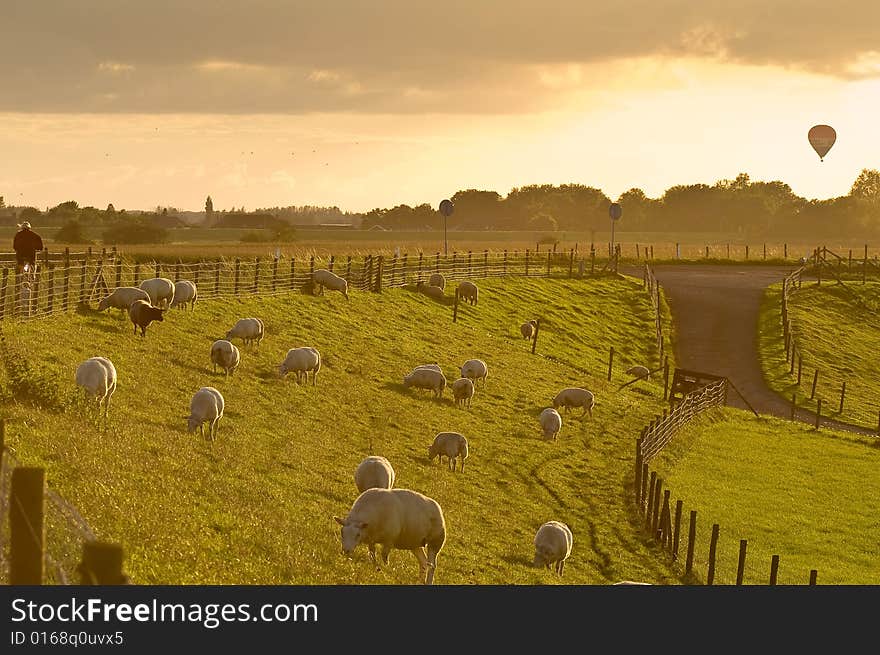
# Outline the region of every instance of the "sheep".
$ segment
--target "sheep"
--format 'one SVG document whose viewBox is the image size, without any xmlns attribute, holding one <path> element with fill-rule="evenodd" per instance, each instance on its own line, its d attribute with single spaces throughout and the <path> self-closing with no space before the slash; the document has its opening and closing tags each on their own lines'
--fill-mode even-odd
<svg viewBox="0 0 880 655">
<path fill-rule="evenodd" d="M 442 370 L 438 363 L 434 363 L 432 364 L 425 364 L 417 366 L 412 370 L 424 369 L 433 370 L 442 373 Z"/>
<path fill-rule="evenodd" d="M 279 367 L 279 376 L 283 378 L 290 372 L 296 372 L 297 384 L 300 384 L 304 375 L 307 384 L 311 371 L 313 386 L 316 386 L 317 376 L 321 368 L 321 356 L 318 350 L 312 347 L 300 347 L 289 350 L 284 360 Z"/>
<path fill-rule="evenodd" d="M 418 368 L 413 370 L 410 374 L 404 377 L 403 382 L 404 387 L 408 388 L 413 387 L 419 389 L 427 389 L 432 391 L 435 397 L 440 398 L 445 390 L 447 382 L 445 377 L 442 372 L 436 370 L 424 368 Z"/>
<path fill-rule="evenodd" d="M 171 280 L 167 278 L 156 277 L 146 279 L 141 282 L 140 287 L 149 295 L 150 303 L 154 306 L 159 306 L 164 300 L 164 307 L 167 308 L 174 301 L 175 285 Z"/>
<path fill-rule="evenodd" d="M 535 332 L 537 328 L 537 320 L 531 320 L 522 324 L 520 328 L 521 332 L 524 339 L 530 339 L 534 337 Z"/>
<path fill-rule="evenodd" d="M 445 290 L 446 281 L 444 275 L 434 272 L 436 273 L 431 274 L 428 281 L 428 285 L 437 287 L 441 289 L 441 290 Z"/>
<path fill-rule="evenodd" d="M 477 359 L 473 359 L 465 361 L 461 368 L 461 377 L 471 378 L 475 383 L 479 380 L 482 380 L 485 385 L 488 374 L 488 366 L 483 360 Z"/>
<path fill-rule="evenodd" d="M 584 409 L 582 416 L 588 413 L 592 418 L 592 410 L 595 405 L 595 401 L 593 393 L 583 388 L 566 388 L 559 392 L 554 399 L 552 404 L 555 410 L 562 406 L 567 412 L 573 407 L 583 407 Z"/>
<path fill-rule="evenodd" d="M 75 379 L 77 386 L 83 388 L 87 399 L 91 397 L 96 400 L 99 410 L 103 402 L 104 415 L 107 416 L 111 397 L 117 386 L 117 372 L 112 362 L 104 357 L 96 356 L 79 363 L 75 373 Z"/>
<path fill-rule="evenodd" d="M 472 380 L 465 377 L 461 377 L 452 383 L 451 388 L 455 405 L 462 407 L 466 406 L 470 407 L 472 398 L 475 392 L 475 387 Z"/>
<path fill-rule="evenodd" d="M 387 565 L 391 549 L 410 550 L 416 556 L 420 567 L 420 581 L 427 585 L 432 585 L 437 564 L 437 557 L 446 541 L 446 527 L 443 512 L 439 504 L 433 499 L 415 491 L 404 489 L 383 489 L 373 488 L 362 492 L 354 502 L 348 514 L 344 519 L 337 516 L 332 517 L 341 527 L 341 541 L 344 555 L 350 555 L 357 545 L 363 543 L 367 545 L 371 559 L 377 570 L 381 570 L 376 558 L 376 544 L 380 544 L 382 560 Z"/>
<path fill-rule="evenodd" d="M 459 283 L 457 290 L 458 295 L 460 299 L 470 303 L 472 305 L 476 305 L 478 298 L 478 288 L 476 284 L 466 280 Z"/>
<path fill-rule="evenodd" d="M 190 415 L 186 417 L 188 421 L 188 432 L 192 433 L 198 428 L 202 437 L 204 438 L 204 424 L 209 423 L 208 435 L 211 441 L 215 441 L 216 435 L 219 430 L 219 422 L 223 415 L 225 404 L 222 394 L 215 387 L 202 387 L 193 395 L 190 405 Z"/>
<path fill-rule="evenodd" d="M 418 282 L 416 286 L 416 290 L 436 300 L 443 300 L 445 296 L 443 288 L 437 286 L 427 285 L 422 282 Z"/>
<path fill-rule="evenodd" d="M 338 276 L 332 272 L 326 269 L 319 269 L 314 271 L 312 278 L 314 285 L 316 285 L 320 291 L 320 295 L 323 295 L 325 287 L 332 290 L 341 292 L 348 301 L 348 284 L 346 280 Z"/>
<path fill-rule="evenodd" d="M 194 305 L 197 299 L 197 288 L 194 282 L 187 280 L 179 280 L 174 285 L 174 293 L 172 302 L 169 304 L 169 308 L 178 307 L 185 310 L 188 302 L 190 305 L 190 310 L 194 310 Z"/>
<path fill-rule="evenodd" d="M 238 320 L 232 328 L 226 332 L 225 339 L 230 340 L 234 338 L 241 338 L 245 345 L 252 343 L 260 344 L 264 336 L 264 325 L 261 319 L 257 318 L 243 318 Z"/>
<path fill-rule="evenodd" d="M 448 459 L 448 467 L 454 472 L 456 469 L 456 461 L 460 456 L 460 472 L 464 470 L 464 461 L 468 456 L 469 452 L 467 439 L 462 434 L 455 432 L 441 432 L 436 435 L 433 442 L 428 448 L 428 457 L 429 461 L 433 461 L 434 457 L 438 457 L 438 462 L 442 463 L 442 457 L 445 455 Z"/>
<path fill-rule="evenodd" d="M 634 365 L 626 370 L 625 373 L 634 377 L 638 379 L 643 378 L 647 379 L 651 373 L 647 367 L 640 365 Z"/>
<path fill-rule="evenodd" d="M 150 298 L 149 294 L 141 288 L 135 287 L 117 287 L 114 291 L 100 301 L 96 311 L 103 311 L 109 308 L 117 308 L 125 312 L 128 310 L 134 300 L 140 299 L 149 302 Z"/>
<path fill-rule="evenodd" d="M 395 479 L 395 472 L 389 461 L 385 457 L 377 456 L 370 456 L 361 461 L 355 472 L 355 483 L 359 493 L 361 493 L 371 488 L 392 489 Z"/>
<path fill-rule="evenodd" d="M 539 416 L 539 420 L 543 433 L 545 439 L 551 439 L 556 440 L 558 434 L 562 426 L 562 418 L 556 409 L 547 407 L 543 410 Z"/>
<path fill-rule="evenodd" d="M 213 366 L 213 370 L 215 373 L 218 365 L 223 368 L 227 377 L 233 374 L 240 363 L 240 352 L 238 348 L 228 340 L 219 339 L 213 342 L 210 352 L 210 356 Z"/>
<path fill-rule="evenodd" d="M 166 310 L 152 306 L 150 303 L 142 299 L 139 299 L 132 302 L 129 308 L 129 315 L 134 327 L 134 334 L 137 335 L 138 328 L 140 328 L 142 337 L 144 337 L 146 328 L 152 321 L 164 322 L 163 314 Z"/>
<path fill-rule="evenodd" d="M 569 527 L 562 522 L 551 520 L 541 525 L 534 538 L 535 554 L 533 563 L 535 567 L 545 566 L 548 570 L 551 564 L 555 564 L 554 569 L 559 576 L 563 575 L 565 562 L 571 553 L 573 542 L 573 536 Z"/>
</svg>

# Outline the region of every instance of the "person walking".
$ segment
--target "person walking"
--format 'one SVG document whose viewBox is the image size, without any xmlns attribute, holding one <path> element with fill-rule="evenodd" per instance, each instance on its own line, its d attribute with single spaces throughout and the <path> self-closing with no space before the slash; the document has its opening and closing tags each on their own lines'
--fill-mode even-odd
<svg viewBox="0 0 880 655">
<path fill-rule="evenodd" d="M 36 253 L 43 249 L 43 242 L 41 238 L 37 233 L 33 231 L 29 222 L 25 221 L 18 225 L 18 231 L 15 236 L 13 242 L 13 247 L 16 253 L 17 271 L 19 272 L 23 271 L 26 264 L 29 264 L 29 269 L 34 270 L 36 262 Z"/>
</svg>

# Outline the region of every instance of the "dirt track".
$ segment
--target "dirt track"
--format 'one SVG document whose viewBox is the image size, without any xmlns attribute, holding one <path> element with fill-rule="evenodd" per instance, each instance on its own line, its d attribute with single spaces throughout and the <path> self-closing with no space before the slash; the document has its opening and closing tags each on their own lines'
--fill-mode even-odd
<svg viewBox="0 0 880 655">
<path fill-rule="evenodd" d="M 768 387 L 764 379 L 758 356 L 757 330 L 760 305 L 766 287 L 783 279 L 795 267 L 736 266 L 720 265 L 657 265 L 654 271 L 670 305 L 676 332 L 675 354 L 678 365 L 683 368 L 726 376 L 759 414 L 769 414 L 785 418 L 790 418 L 790 403 Z M 872 431 L 825 418 L 821 425 L 867 434 L 876 434 Z M 797 419 L 811 423 L 815 421 L 815 413 L 798 409 Z M 729 405 L 747 408 L 734 391 L 728 394 Z M 642 272 L 626 271 L 639 277 Z"/>
</svg>

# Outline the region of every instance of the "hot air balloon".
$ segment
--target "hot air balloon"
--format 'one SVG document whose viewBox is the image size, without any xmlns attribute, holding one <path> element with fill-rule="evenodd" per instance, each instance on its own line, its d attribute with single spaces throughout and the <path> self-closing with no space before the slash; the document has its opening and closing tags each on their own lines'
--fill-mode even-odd
<svg viewBox="0 0 880 655">
<path fill-rule="evenodd" d="M 811 145 L 820 157 L 822 162 L 824 157 L 836 141 L 836 132 L 831 126 L 825 125 L 815 125 L 808 131 L 808 138 Z"/>
</svg>

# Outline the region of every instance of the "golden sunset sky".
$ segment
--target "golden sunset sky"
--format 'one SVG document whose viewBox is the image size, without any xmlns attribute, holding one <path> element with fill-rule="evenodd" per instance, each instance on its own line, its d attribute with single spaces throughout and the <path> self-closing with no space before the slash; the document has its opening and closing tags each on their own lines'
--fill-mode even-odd
<svg viewBox="0 0 880 655">
<path fill-rule="evenodd" d="M 402 204 L 437 203 L 461 188 L 491 189 L 505 195 L 512 187 L 537 183 L 579 183 L 600 188 L 612 199 L 633 186 L 656 198 L 673 184 L 710 183 L 745 172 L 754 180 L 782 180 L 803 197 L 826 198 L 846 194 L 861 169 L 880 167 L 880 1 L 666 1 L 500 0 L 250 1 L 0 0 L 0 192 L 8 203 L 48 207 L 73 198 L 83 205 L 136 209 L 161 205 L 199 211 L 210 193 L 216 208 L 331 204 L 353 212 Z M 807 130 L 820 122 L 836 128 L 837 141 L 822 164 L 807 142 Z"/>
</svg>

